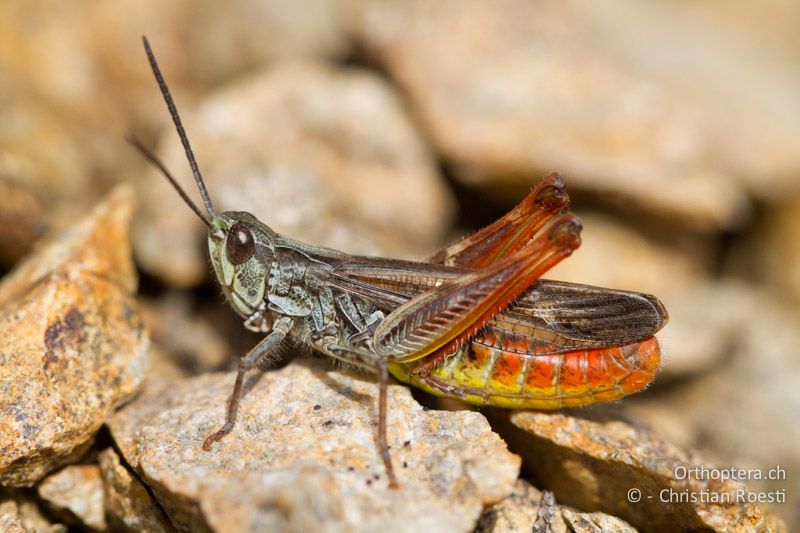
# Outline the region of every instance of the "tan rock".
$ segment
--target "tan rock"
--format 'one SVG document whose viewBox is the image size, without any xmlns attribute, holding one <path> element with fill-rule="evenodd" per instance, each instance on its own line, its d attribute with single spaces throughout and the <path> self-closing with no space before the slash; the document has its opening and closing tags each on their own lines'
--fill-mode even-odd
<svg viewBox="0 0 800 533">
<path fill-rule="evenodd" d="M 582 509 L 599 510 L 621 518 L 643 531 L 710 529 L 714 531 L 787 531 L 781 520 L 767 511 L 763 506 L 743 501 L 738 495 L 750 492 L 742 482 L 692 475 L 690 469 L 702 467 L 713 471 L 716 467 L 701 460 L 696 454 L 679 449 L 657 434 L 614 420 L 602 422 L 560 414 L 522 412 L 511 415 L 511 423 L 524 432 L 512 434 L 514 446 L 523 452 L 523 459 L 537 480 L 554 492 L 558 501 Z"/>
<path fill-rule="evenodd" d="M 62 210 L 74 207 L 85 210 L 116 183 L 128 175 L 139 161 L 137 154 L 126 145 L 124 137 L 132 131 L 154 130 L 158 115 L 146 113 L 153 105 L 142 97 L 152 82 L 147 68 L 132 68 L 131 57 L 142 57 L 141 32 L 145 28 L 164 43 L 175 44 L 173 21 L 179 20 L 188 2 L 173 2 L 163 6 L 157 0 L 121 1 L 112 6 L 101 3 L 78 1 L 68 6 L 52 5 L 46 1 L 34 0 L 30 2 L 4 2 L 0 7 L 0 91 L 7 106 L 4 123 L 19 140 L 23 165 L 38 171 L 32 175 L 20 173 L 23 183 L 45 181 L 45 186 L 30 189 L 44 202 L 44 218 L 28 211 L 26 218 L 48 222 L 54 208 Z M 179 54 L 165 53 L 162 61 L 177 75 L 181 74 Z"/>
<path fill-rule="evenodd" d="M 243 72 L 252 71 L 271 63 L 306 58 L 342 58 L 352 45 L 345 31 L 342 0 L 306 0 L 288 3 L 281 0 L 267 0 L 254 3 L 243 0 L 236 0 L 226 4 L 224 10 L 218 3 L 211 1 L 194 2 L 186 12 L 184 49 L 189 52 L 183 55 L 194 78 L 205 83 L 229 79 Z"/>
<path fill-rule="evenodd" d="M 462 183 L 498 197 L 518 196 L 543 174 L 555 169 L 570 177 L 572 186 L 626 201 L 639 212 L 658 213 L 677 223 L 705 230 L 738 226 L 749 209 L 744 186 L 763 196 L 798 188 L 792 177 L 800 166 L 800 121 L 796 95 L 800 82 L 795 63 L 775 61 L 775 54 L 759 49 L 759 40 L 742 43 L 739 33 L 720 26 L 716 10 L 697 24 L 691 7 L 661 6 L 618 0 L 612 10 L 590 2 L 460 1 L 437 2 L 384 0 L 364 2 L 355 30 L 365 51 L 382 65 L 407 94 L 422 125 Z"/>
<path fill-rule="evenodd" d="M 558 504 L 551 493 L 543 493 L 522 478 L 515 483 L 513 492 L 505 499 L 487 509 L 483 514 L 474 533 L 514 533 L 522 531 L 531 531 L 535 533 L 587 533 L 608 532 L 635 533 L 636 530 L 621 519 L 602 513 L 583 513 Z"/>
<path fill-rule="evenodd" d="M 91 112 L 116 101 L 123 109 L 129 104 L 149 105 L 152 77 L 146 65 L 141 44 L 141 33 L 146 33 L 153 42 L 165 72 L 177 83 L 196 86 L 219 82 L 266 63 L 298 57 L 336 57 L 346 53 L 348 43 L 337 10 L 339 0 L 308 0 L 291 5 L 275 0 L 269 0 L 255 5 L 240 1 L 229 2 L 224 8 L 213 2 L 173 1 L 168 6 L 155 0 L 121 0 L 112 6 L 101 3 L 80 1 L 68 6 L 54 6 L 43 0 L 18 3 L 4 3 L 0 8 L 0 66 L 29 81 L 46 100 Z M 95 29 L 90 34 L 84 31 L 87 25 Z M 35 39 L 29 32 L 36 27 Z"/>
<path fill-rule="evenodd" d="M 573 511 L 565 507 L 562 511 L 565 521 L 569 526 L 571 531 L 575 533 L 636 533 L 636 530 L 624 521 L 618 518 L 602 513 L 582 513 Z"/>
<path fill-rule="evenodd" d="M 100 453 L 98 457 L 102 476 L 103 494 L 106 515 L 112 531 L 128 532 L 155 533 L 174 531 L 171 525 L 145 487 L 126 467 L 121 464 L 119 457 L 113 448 L 107 448 Z"/>
<path fill-rule="evenodd" d="M 737 341 L 749 326 L 752 319 L 753 307 L 759 299 L 753 286 L 728 279 L 716 281 L 702 278 L 693 283 L 664 292 L 662 298 L 670 314 L 670 323 L 657 335 L 663 351 L 661 377 L 668 380 L 719 371 L 729 361 Z"/>
<path fill-rule="evenodd" d="M 26 531 L 22 524 L 21 518 L 17 515 L 7 511 L 0 513 L 0 529 L 7 533 L 26 533 Z"/>
<path fill-rule="evenodd" d="M 363 254 L 423 255 L 431 250 L 442 235 L 449 212 L 449 197 L 435 169 L 434 163 L 390 87 L 372 73 L 313 64 L 280 66 L 220 91 L 197 109 L 182 109 L 187 129 L 217 211 L 243 210 L 252 212 L 275 230 L 303 241 Z M 209 275 L 203 225 L 155 170 L 143 184 L 143 201 L 133 235 L 137 257 L 146 269 L 175 285 L 192 285 Z M 165 132 L 163 158 L 194 198 L 196 189 L 177 136 L 172 130 Z"/>
<path fill-rule="evenodd" d="M 282 369 L 250 379 L 235 430 L 208 453 L 201 449 L 202 440 L 221 425 L 234 374 L 205 375 L 176 382 L 149 382 L 146 392 L 112 418 L 110 425 L 114 439 L 127 460 L 141 476 L 179 530 L 241 531 L 275 529 L 340 531 L 471 531 L 483 507 L 505 498 L 518 474 L 519 458 L 508 453 L 503 442 L 491 432 L 484 418 L 477 413 L 427 411 L 413 401 L 407 388 L 393 385 L 389 389 L 388 438 L 401 489 L 388 489 L 385 473 L 375 445 L 377 387 L 373 379 L 331 371 L 324 362 L 305 358 Z"/>
<path fill-rule="evenodd" d="M 130 258 L 127 229 L 132 206 L 131 190 L 120 189 L 65 232 L 49 239 L 5 278 L 0 286 L 0 329 L 4 332 L 0 344 L 0 483 L 17 486 L 29 486 L 55 468 L 78 458 L 90 444 L 94 434 L 113 410 L 135 393 L 144 376 L 148 342 L 132 294 L 136 287 L 136 278 Z"/>
<path fill-rule="evenodd" d="M 0 530 L 4 533 L 68 533 L 67 525 L 52 522 L 46 517 L 35 500 L 27 493 L 20 491 L 0 488 Z"/>
<path fill-rule="evenodd" d="M 235 352 L 230 342 L 222 334 L 218 326 L 207 313 L 198 312 L 198 303 L 183 293 L 170 293 L 157 300 L 146 300 L 142 302 L 144 322 L 154 344 L 160 348 L 166 357 L 173 356 L 173 364 L 189 372 L 197 372 L 218 370 L 224 367 Z M 242 331 L 241 323 L 237 319 L 238 335 L 254 343 L 254 339 Z M 223 303 L 219 300 L 216 307 L 223 307 Z"/>
<path fill-rule="evenodd" d="M 75 136 L 69 115 L 36 98 L 29 86 L 12 76 L 4 75 L 0 65 L 0 98 L 4 103 L 3 119 L 0 123 L 0 195 L 4 200 L 0 205 L 0 264 L 10 266 L 27 254 L 35 241 L 53 227 L 75 215 L 77 207 L 89 205 L 92 198 L 91 190 L 97 184 L 90 184 L 88 179 L 90 166 L 86 154 L 81 151 L 79 141 Z"/>
<path fill-rule="evenodd" d="M 797 237 L 800 232 L 800 197 L 795 197 L 783 202 L 769 206 L 764 221 L 754 232 L 754 237 L 748 241 L 740 242 L 739 259 L 747 271 L 754 272 L 769 284 L 773 289 L 792 298 L 795 303 L 800 303 L 800 244 Z"/>
<path fill-rule="evenodd" d="M 106 192 L 117 181 L 138 176 L 137 165 L 145 166 L 123 139 L 132 132 L 146 138 L 168 122 L 142 49 L 141 36 L 145 32 L 151 40 L 166 75 L 180 101 L 184 102 L 218 84 L 267 63 L 298 57 L 339 57 L 345 54 L 350 42 L 345 36 L 337 9 L 339 0 L 308 0 L 293 4 L 271 0 L 260 2 L 234 1 L 222 6 L 214 2 L 178 0 L 165 4 L 157 0 L 121 0 L 112 4 L 84 1 L 56 6 L 45 0 L 25 2 L 3 2 L 0 6 L 0 98 L 4 103 L 3 122 L 0 126 L 0 192 L 11 185 L 4 183 L 3 168 L 5 134 L 21 135 L 22 164 L 41 172 L 54 157 L 59 161 L 55 175 L 65 177 L 52 188 L 14 190 L 17 198 L 27 202 L 51 200 L 64 185 L 69 185 L 76 201 L 83 189 L 88 197 L 77 208 L 85 208 L 97 200 L 94 191 Z M 40 236 L 52 212 L 52 206 L 69 207 L 69 202 L 53 201 L 42 207 L 43 217 L 22 203 L 0 206 L 0 260 L 10 251 L 16 261 L 26 250 L 6 246 L 5 238 L 15 236 L 15 242 L 26 242 L 18 235 L 5 236 L 14 229 L 19 233 L 30 225 Z M 12 183 L 25 185 L 40 176 L 21 173 Z M 63 175 L 77 165 L 87 170 L 69 179 Z M 26 216 L 14 219 L 14 207 Z"/>
<path fill-rule="evenodd" d="M 522 531 L 535 531 L 537 520 L 541 522 L 546 515 L 549 528 L 548 533 L 564 533 L 568 531 L 563 517 L 561 507 L 556 504 L 550 506 L 543 498 L 543 493 L 528 482 L 518 478 L 510 495 L 499 503 L 493 505 L 485 510 L 476 526 L 475 533 L 512 533 Z"/>
<path fill-rule="evenodd" d="M 634 225 L 607 216 L 577 211 L 583 225 L 580 248 L 546 274 L 548 278 L 648 293 L 663 297 L 668 293 L 696 284 L 700 280 L 708 279 L 707 266 L 711 261 L 710 245 L 711 239 L 695 238 L 685 238 L 682 243 L 677 244 L 641 231 Z M 573 183 L 568 180 L 568 191 Z"/>
<path fill-rule="evenodd" d="M 65 522 L 78 526 L 83 526 L 95 531 L 104 531 L 106 527 L 103 493 L 103 487 L 99 465 L 75 465 L 69 466 L 45 478 L 37 487 L 38 493 Z"/>
</svg>

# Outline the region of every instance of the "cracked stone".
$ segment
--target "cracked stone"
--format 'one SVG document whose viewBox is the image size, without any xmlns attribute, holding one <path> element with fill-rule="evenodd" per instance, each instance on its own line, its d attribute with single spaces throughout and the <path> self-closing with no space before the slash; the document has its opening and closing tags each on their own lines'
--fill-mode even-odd
<svg viewBox="0 0 800 533">
<path fill-rule="evenodd" d="M 201 449 L 202 440 L 221 425 L 234 378 L 234 373 L 204 375 L 175 382 L 150 380 L 145 393 L 115 415 L 110 423 L 114 440 L 179 530 L 242 531 L 278 527 L 331 531 L 471 531 L 484 506 L 500 501 L 509 493 L 518 473 L 519 461 L 491 429 L 483 416 L 473 412 L 427 411 L 413 400 L 407 387 L 389 386 L 388 438 L 401 489 L 389 489 L 376 446 L 376 383 L 370 377 L 332 371 L 323 361 L 303 358 L 282 369 L 251 377 L 239 413 L 239 420 L 233 432 L 207 452 Z"/>
</svg>

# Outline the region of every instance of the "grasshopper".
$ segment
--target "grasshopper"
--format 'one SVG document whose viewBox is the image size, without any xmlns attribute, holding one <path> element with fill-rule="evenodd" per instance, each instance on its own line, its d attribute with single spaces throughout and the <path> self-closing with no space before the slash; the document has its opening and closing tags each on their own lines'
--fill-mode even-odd
<svg viewBox="0 0 800 533">
<path fill-rule="evenodd" d="M 183 145 L 206 212 L 200 210 L 156 156 L 134 138 L 131 142 L 163 173 L 183 199 L 208 228 L 208 246 L 214 272 L 230 305 L 244 320 L 244 327 L 267 335 L 240 360 L 223 427 L 205 439 L 202 449 L 209 450 L 235 427 L 245 373 L 254 368 L 267 370 L 277 349 L 293 338 L 332 358 L 377 374 L 379 387 L 377 446 L 391 487 L 398 487 L 387 440 L 387 386 L 390 376 L 436 395 L 460 399 L 472 404 L 516 408 L 553 409 L 616 399 L 640 390 L 651 382 L 660 363 L 660 348 L 654 335 L 669 319 L 662 302 L 650 295 L 542 279 L 542 275 L 579 247 L 581 226 L 578 217 L 565 211 L 568 201 L 564 182 L 556 173 L 540 181 L 523 201 L 495 223 L 443 249 L 424 262 L 354 256 L 336 250 L 308 245 L 277 233 L 248 212 L 215 212 L 176 108 L 147 39 L 143 39 L 148 60 Z"/>
</svg>

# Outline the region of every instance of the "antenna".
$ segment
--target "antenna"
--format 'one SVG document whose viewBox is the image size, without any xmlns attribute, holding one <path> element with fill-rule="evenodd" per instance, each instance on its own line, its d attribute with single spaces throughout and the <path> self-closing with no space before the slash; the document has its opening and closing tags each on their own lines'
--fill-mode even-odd
<svg viewBox="0 0 800 533">
<path fill-rule="evenodd" d="M 126 140 L 141 152 L 145 158 L 158 167 L 182 198 L 210 229 L 212 228 L 211 222 L 208 218 L 190 198 L 167 169 L 165 165 L 158 159 L 156 155 L 147 148 L 143 143 L 133 136 L 129 136 Z"/>
<path fill-rule="evenodd" d="M 210 216 L 215 217 L 216 215 L 212 204 L 201 175 L 189 142 L 170 92 L 160 70 L 147 38 L 144 35 L 142 38 L 145 50 L 152 70 L 163 96 L 182 143 L 194 177 L 199 189 L 204 204 Z M 186 200 L 187 196 L 179 187 L 160 162 L 145 150 L 143 150 L 145 156 L 159 166 L 165 174 L 179 191 L 182 197 Z M 134 140 L 134 146 L 137 146 L 140 150 L 144 147 Z M 202 218 L 208 222 L 207 218 L 203 217 Z"/>
</svg>

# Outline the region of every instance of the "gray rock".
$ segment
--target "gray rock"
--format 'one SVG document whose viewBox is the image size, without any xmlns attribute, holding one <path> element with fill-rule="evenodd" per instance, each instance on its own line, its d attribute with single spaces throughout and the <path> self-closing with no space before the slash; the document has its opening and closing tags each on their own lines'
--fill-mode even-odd
<svg viewBox="0 0 800 533">
<path fill-rule="evenodd" d="M 376 447 L 376 383 L 369 378 L 329 370 L 326 363 L 312 359 L 301 359 L 280 370 L 250 378 L 235 431 L 206 453 L 201 448 L 202 440 L 221 425 L 234 377 L 231 373 L 208 375 L 177 381 L 151 380 L 144 394 L 113 416 L 110 425 L 114 438 L 125 457 L 151 489 L 159 503 L 179 530 L 244 531 L 269 529 L 339 531 L 471 531 L 484 506 L 501 501 L 510 491 L 518 473 L 519 461 L 491 431 L 485 419 L 477 413 L 427 411 L 415 402 L 406 387 L 390 385 L 388 431 L 392 457 L 402 488 L 390 490 Z"/>
</svg>

